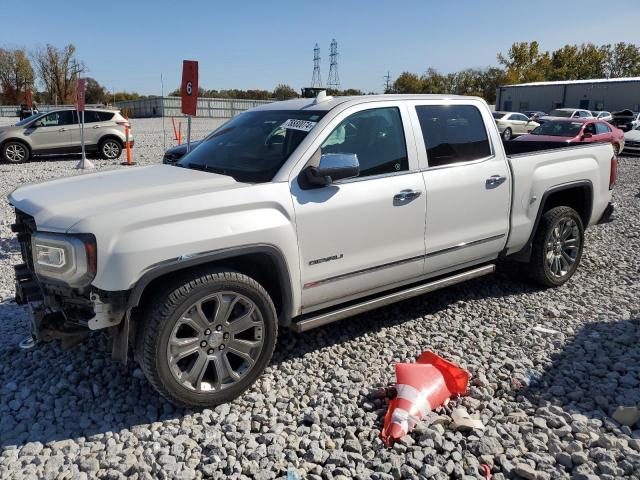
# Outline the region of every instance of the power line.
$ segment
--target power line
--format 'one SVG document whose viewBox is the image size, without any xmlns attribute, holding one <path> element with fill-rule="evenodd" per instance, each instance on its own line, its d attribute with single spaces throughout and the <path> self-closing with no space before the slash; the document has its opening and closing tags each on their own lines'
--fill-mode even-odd
<svg viewBox="0 0 640 480">
<path fill-rule="evenodd" d="M 334 38 L 330 45 L 330 62 L 329 73 L 327 83 L 327 88 L 332 89 L 339 90 L 340 86 L 340 83 L 338 71 L 338 62 L 337 64 L 338 57 L 337 42 Z"/>
</svg>

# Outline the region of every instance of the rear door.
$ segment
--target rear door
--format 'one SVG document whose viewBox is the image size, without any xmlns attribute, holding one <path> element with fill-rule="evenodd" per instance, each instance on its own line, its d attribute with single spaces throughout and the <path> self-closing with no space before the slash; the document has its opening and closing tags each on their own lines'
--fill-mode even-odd
<svg viewBox="0 0 640 480">
<path fill-rule="evenodd" d="M 291 185 L 299 244 L 303 310 L 308 311 L 402 281 L 417 277 L 423 273 L 425 247 L 424 240 L 426 207 L 423 177 L 418 163 L 405 102 L 385 101 L 356 105 L 337 115 L 314 142 L 309 151 L 315 152 L 307 164 L 322 154 L 341 153 L 356 154 L 360 164 L 359 177 L 339 181 L 325 187 L 304 189 L 296 178 L 292 178 Z"/>
<path fill-rule="evenodd" d="M 509 168 L 501 150 L 497 153 L 494 147 L 500 140 L 495 129 L 488 130 L 486 126 L 492 121 L 490 112 L 483 103 L 452 100 L 445 104 L 434 100 L 409 102 L 419 155 L 423 157 L 427 167 L 423 173 L 426 189 L 427 205 L 426 228 L 426 255 L 425 272 L 430 273 L 496 258 L 505 245 L 509 226 L 510 194 L 511 185 Z"/>
<path fill-rule="evenodd" d="M 70 110 L 61 110 L 49 113 L 36 122 L 38 126 L 34 126 L 26 130 L 24 135 L 29 135 L 31 139 L 34 152 L 45 154 L 60 153 L 68 153 L 71 148 L 71 130 L 74 125 L 74 111 Z"/>
</svg>

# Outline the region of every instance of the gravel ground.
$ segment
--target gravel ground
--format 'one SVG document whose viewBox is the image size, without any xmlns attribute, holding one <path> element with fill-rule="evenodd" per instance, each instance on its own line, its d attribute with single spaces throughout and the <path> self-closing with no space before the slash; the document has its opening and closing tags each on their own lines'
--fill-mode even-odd
<svg viewBox="0 0 640 480">
<path fill-rule="evenodd" d="M 616 406 L 640 405 L 640 158 L 620 158 L 615 200 L 619 207 L 614 222 L 589 229 L 581 267 L 572 281 L 558 289 L 541 290 L 505 272 L 355 317 L 302 335 L 282 331 L 273 361 L 259 382 L 237 401 L 211 410 L 194 411 L 176 408 L 159 397 L 133 362 L 123 369 L 111 361 L 102 335 L 96 335 L 76 349 L 64 350 L 55 342 L 25 352 L 16 344 L 27 335 L 27 311 L 13 302 L 12 265 L 18 261 L 17 246 L 8 229 L 14 217 L 4 197 L 19 184 L 75 174 L 73 159 L 40 160 L 21 166 L 0 164 L 0 478 L 282 478 L 286 477 L 325 478 L 481 478 L 479 464 L 490 465 L 494 480 L 509 478 L 542 479 L 640 478 L 640 424 L 622 426 L 611 418 Z M 394 382 L 394 362 L 411 361 L 428 348 L 472 371 L 470 394 L 459 402 L 486 424 L 484 432 L 454 432 L 446 409 L 430 415 L 406 440 L 387 450 L 378 439 L 385 404 L 369 395 L 377 388 Z M 162 128 L 159 120 L 133 120 L 136 162 L 159 163 L 162 153 Z M 211 121 L 195 121 L 195 138 L 213 128 Z M 107 162 L 97 161 L 98 168 L 113 168 Z M 540 326 L 557 333 L 535 330 Z"/>
</svg>

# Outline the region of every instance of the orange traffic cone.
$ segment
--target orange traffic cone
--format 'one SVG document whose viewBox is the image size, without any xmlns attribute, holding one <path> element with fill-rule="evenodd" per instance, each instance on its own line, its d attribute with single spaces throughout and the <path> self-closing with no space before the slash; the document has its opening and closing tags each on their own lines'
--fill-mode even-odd
<svg viewBox="0 0 640 480">
<path fill-rule="evenodd" d="M 384 422 L 384 427 L 381 433 L 381 438 L 386 445 L 390 445 L 411 431 L 420 420 L 430 411 L 442 405 L 454 394 L 462 394 L 466 392 L 469 377 L 469 373 L 450 362 L 429 351 L 422 353 L 415 364 L 408 364 L 404 363 L 396 364 L 397 396 L 390 402 Z"/>
</svg>

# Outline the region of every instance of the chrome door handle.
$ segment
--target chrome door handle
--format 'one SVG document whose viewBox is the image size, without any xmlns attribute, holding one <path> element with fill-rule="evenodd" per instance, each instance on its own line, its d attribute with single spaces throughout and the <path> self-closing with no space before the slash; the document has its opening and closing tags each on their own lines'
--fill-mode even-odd
<svg viewBox="0 0 640 480">
<path fill-rule="evenodd" d="M 420 196 L 422 191 L 407 189 L 406 188 L 393 196 L 394 202 L 401 203 L 406 203 Z"/>
<path fill-rule="evenodd" d="M 66 131 L 66 128 L 61 128 L 57 131 L 62 132 Z"/>
<path fill-rule="evenodd" d="M 100 126 L 96 125 L 91 128 L 96 129 L 100 128 Z"/>
<path fill-rule="evenodd" d="M 506 176 L 497 175 L 493 175 L 486 180 L 486 188 L 489 189 L 495 188 L 505 182 L 507 178 Z"/>
</svg>

